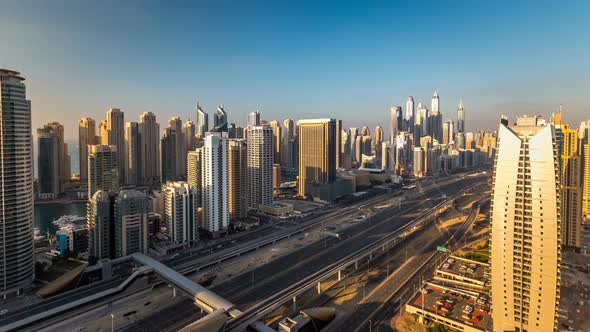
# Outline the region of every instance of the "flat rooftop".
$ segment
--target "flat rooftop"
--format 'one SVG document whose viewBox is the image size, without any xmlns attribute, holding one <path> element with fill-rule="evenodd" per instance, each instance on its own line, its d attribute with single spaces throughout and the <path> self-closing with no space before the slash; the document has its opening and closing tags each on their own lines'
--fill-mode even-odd
<svg viewBox="0 0 590 332">
<path fill-rule="evenodd" d="M 476 292 L 463 290 L 434 283 L 429 282 L 425 284 L 422 292 L 418 291 L 407 304 L 408 311 L 415 313 L 422 314 L 422 307 L 423 305 L 425 315 L 429 318 L 448 325 L 452 325 L 456 328 L 460 326 L 461 330 L 470 331 L 485 331 L 491 319 L 489 303 L 489 297 Z"/>
<path fill-rule="evenodd" d="M 487 281 L 486 270 L 489 269 L 489 265 L 484 263 L 479 262 L 455 256 L 451 256 L 441 263 L 437 269 L 437 272 L 441 272 L 459 277 L 463 278 L 467 278 L 475 280 L 484 283 Z"/>
</svg>

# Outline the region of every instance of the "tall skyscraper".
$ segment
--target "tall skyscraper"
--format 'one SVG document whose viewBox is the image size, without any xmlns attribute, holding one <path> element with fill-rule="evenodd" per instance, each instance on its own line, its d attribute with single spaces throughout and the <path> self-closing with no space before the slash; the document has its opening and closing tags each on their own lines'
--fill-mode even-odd
<svg viewBox="0 0 590 332">
<path fill-rule="evenodd" d="M 491 282 L 492 317 L 495 331 L 554 331 L 557 327 L 557 320 L 559 313 L 560 290 L 561 238 L 560 228 L 558 156 L 555 147 L 554 128 L 539 117 L 520 117 L 515 126 L 508 126 L 507 121 L 503 121 L 499 126 L 490 215 Z"/>
<path fill-rule="evenodd" d="M 356 139 L 358 135 L 358 129 L 353 127 L 352 126 L 349 130 L 349 138 L 351 145 L 351 155 L 353 159 L 353 161 L 357 161 L 356 156 Z"/>
<path fill-rule="evenodd" d="M 132 185 L 136 186 L 140 183 L 141 169 L 141 162 L 142 158 L 141 153 L 141 143 L 139 129 L 139 124 L 136 122 L 127 122 L 125 125 L 125 149 L 126 153 L 125 164 L 125 169 L 126 173 L 125 177 L 127 185 Z"/>
<path fill-rule="evenodd" d="M 284 127 L 284 131 L 282 140 L 281 157 L 281 163 L 283 167 L 286 167 L 288 163 L 288 158 L 289 154 L 287 148 L 288 150 L 289 141 L 294 139 L 295 133 L 295 129 L 293 120 L 289 119 L 285 119 L 283 123 Z"/>
<path fill-rule="evenodd" d="M 106 120 L 101 120 L 99 123 L 99 137 L 97 140 L 97 145 L 109 145 L 108 125 Z"/>
<path fill-rule="evenodd" d="M 342 120 L 336 120 L 336 139 L 335 143 L 336 147 L 336 153 L 335 151 L 336 157 L 336 166 L 337 168 L 341 168 L 341 160 L 342 156 L 341 143 L 341 139 Z"/>
<path fill-rule="evenodd" d="M 248 185 L 248 197 L 249 201 L 248 206 L 252 208 L 256 208 L 260 205 L 269 205 L 273 203 L 273 187 L 272 183 L 273 167 L 273 129 L 266 125 L 260 126 L 248 126 L 247 143 Z"/>
<path fill-rule="evenodd" d="M 430 129 L 428 134 L 432 136 L 436 140 L 440 143 L 442 143 L 442 115 L 440 111 L 440 100 L 439 96 L 437 92 L 435 92 L 432 98 L 430 119 L 429 123 Z"/>
<path fill-rule="evenodd" d="M 334 181 L 336 177 L 336 150 L 335 146 L 336 136 L 336 119 L 306 119 L 308 120 L 298 120 L 299 160 L 298 193 L 301 197 L 308 195 L 306 188 L 306 183 L 329 183 Z"/>
<path fill-rule="evenodd" d="M 187 155 L 187 182 L 192 189 L 193 189 L 195 201 L 195 205 L 198 209 L 202 207 L 202 173 L 203 169 L 202 160 L 202 148 L 198 148 L 193 151 L 189 151 Z"/>
<path fill-rule="evenodd" d="M 402 130 L 403 120 L 403 113 L 401 107 L 402 106 L 392 106 L 390 109 L 390 142 L 394 143 L 394 140 L 398 133 Z"/>
<path fill-rule="evenodd" d="M 33 206 L 33 152 L 31 118 L 31 103 L 26 98 L 26 88 L 23 82 L 24 78 L 16 71 L 0 69 L 0 161 L 1 165 L 0 178 L 0 238 L 0 269 L 0 295 L 5 298 L 10 294 L 20 294 L 22 290 L 28 288 L 34 279 L 33 240 L 34 217 Z"/>
<path fill-rule="evenodd" d="M 169 127 L 164 129 L 163 134 L 161 140 L 161 149 L 160 147 L 161 155 L 161 182 L 165 183 L 168 181 L 174 181 L 178 180 L 177 165 L 180 161 L 177 154 L 177 132 L 172 128 Z"/>
<path fill-rule="evenodd" d="M 274 163 L 276 163 L 280 164 L 281 162 L 281 157 L 280 159 L 281 151 L 281 141 L 282 137 L 281 132 L 281 128 L 280 123 L 276 120 L 274 120 L 270 122 L 270 126 L 272 130 L 273 134 L 273 153 Z"/>
<path fill-rule="evenodd" d="M 96 123 L 94 119 L 86 117 L 80 119 L 78 128 L 79 130 L 79 158 L 80 180 L 81 183 L 86 183 L 88 178 L 88 145 L 94 145 L 98 144 L 97 140 L 96 127 Z"/>
<path fill-rule="evenodd" d="M 248 115 L 248 119 L 247 126 L 259 126 L 260 124 L 260 115 L 259 111 L 254 111 L 256 112 L 250 112 Z"/>
<path fill-rule="evenodd" d="M 149 198 L 144 194 L 135 190 L 121 190 L 118 194 L 115 200 L 114 211 L 114 231 L 115 257 L 121 257 L 136 253 L 148 254 L 148 232 Z"/>
<path fill-rule="evenodd" d="M 203 111 L 198 102 L 197 101 L 196 110 L 196 126 L 195 128 L 196 134 L 199 138 L 203 138 L 205 137 L 205 133 L 209 131 L 209 124 L 208 115 L 207 113 Z"/>
<path fill-rule="evenodd" d="M 197 206 L 195 206 L 195 190 L 186 182 L 169 182 L 164 184 L 162 190 L 165 196 L 164 211 L 164 224 L 166 228 L 167 235 L 172 242 L 178 244 L 189 244 L 198 241 L 199 237 L 197 218 Z"/>
<path fill-rule="evenodd" d="M 407 101 L 406 104 L 406 110 L 405 121 L 406 125 L 405 126 L 404 131 L 408 131 L 413 132 L 414 128 L 415 121 L 414 120 L 414 100 L 412 96 L 409 96 Z"/>
<path fill-rule="evenodd" d="M 40 199 L 53 199 L 58 197 L 63 191 L 63 183 L 61 183 L 60 174 L 60 166 L 61 160 L 59 154 L 60 149 L 59 148 L 60 141 L 59 134 L 54 128 L 48 125 L 46 125 L 42 128 L 37 129 L 37 147 L 38 145 L 37 158 L 38 188 L 38 195 Z"/>
<path fill-rule="evenodd" d="M 228 152 L 229 178 L 229 209 L 230 219 L 233 220 L 247 217 L 248 201 L 248 153 L 246 140 L 242 139 L 230 139 L 229 142 Z"/>
<path fill-rule="evenodd" d="M 160 183 L 160 148 L 159 125 L 156 121 L 156 116 L 150 112 L 145 112 L 140 116 L 139 129 L 139 133 L 141 146 L 140 153 L 141 157 L 140 162 L 140 172 L 139 176 L 141 185 L 153 186 Z"/>
<path fill-rule="evenodd" d="M 195 126 L 193 122 L 189 119 L 188 121 L 183 124 L 183 136 L 185 141 L 184 146 L 186 150 L 186 152 L 195 150 L 196 148 L 196 136 Z"/>
<path fill-rule="evenodd" d="M 221 106 L 217 106 L 217 109 L 214 115 L 214 128 L 210 131 L 215 132 L 227 132 L 228 130 L 227 114 L 225 110 L 223 105 L 219 105 Z"/>
<path fill-rule="evenodd" d="M 219 134 L 210 134 L 205 136 L 204 145 L 202 149 L 203 156 L 202 177 L 202 186 L 203 190 L 202 194 L 203 206 L 203 228 L 214 236 L 227 230 L 229 223 L 229 194 L 228 153 L 228 142 L 226 138 Z"/>
<path fill-rule="evenodd" d="M 451 144 L 454 140 L 454 123 L 452 120 L 448 120 L 443 123 L 442 128 L 442 144 L 446 145 Z"/>
<path fill-rule="evenodd" d="M 117 152 L 117 156 L 119 171 L 119 180 L 120 184 L 125 184 L 125 163 L 126 155 L 124 133 L 124 128 L 125 124 L 124 119 L 124 112 L 117 108 L 111 108 L 107 113 L 107 129 L 108 145 L 112 145 L 116 146 Z"/>
<path fill-rule="evenodd" d="M 582 159 L 579 153 L 578 130 L 565 125 L 562 130 L 563 136 L 563 151 L 560 157 L 562 177 L 561 178 L 561 193 L 560 198 L 562 203 L 561 208 L 562 224 L 561 228 L 562 238 L 562 245 L 579 248 L 581 247 L 581 243 L 580 239 L 583 215 L 582 214 L 582 191 L 583 187 L 582 178 Z"/>
<path fill-rule="evenodd" d="M 418 123 L 418 120 L 421 128 L 421 136 L 429 135 L 430 131 L 429 120 L 429 111 L 426 106 L 422 103 L 418 103 L 418 116 L 416 119 L 416 123 Z"/>
<path fill-rule="evenodd" d="M 461 133 L 464 133 L 465 131 L 465 111 L 463 103 L 463 101 L 461 98 L 457 112 L 457 131 Z"/>
<path fill-rule="evenodd" d="M 50 153 L 54 153 L 50 156 L 57 158 L 56 167 L 57 165 L 57 178 L 49 181 L 55 181 L 57 185 L 57 191 L 56 195 L 63 193 L 65 184 L 71 178 L 71 160 L 68 151 L 68 147 L 64 140 L 64 126 L 55 121 L 50 121 L 42 128 L 37 131 L 37 133 L 45 137 L 51 136 L 56 140 L 55 150 Z M 39 157 L 43 157 L 46 151 L 40 151 Z M 42 171 L 40 175 L 45 172 L 40 167 L 39 171 Z"/>
<path fill-rule="evenodd" d="M 583 196 L 582 200 L 583 208 L 583 215 L 585 219 L 590 219 L 590 136 L 590 119 L 586 124 L 584 132 L 584 136 L 581 141 L 581 145 L 583 160 Z"/>
<path fill-rule="evenodd" d="M 349 133 L 345 130 L 341 128 L 341 163 L 340 167 L 346 170 L 350 170 L 352 167 L 352 161 L 351 148 L 350 137 Z"/>
<path fill-rule="evenodd" d="M 108 192 L 118 191 L 120 181 L 119 180 L 118 152 L 116 146 L 98 145 L 89 146 L 88 167 L 89 171 L 88 178 L 88 198 L 93 197 L 94 193 L 100 190 Z"/>
<path fill-rule="evenodd" d="M 112 210 L 112 197 L 108 192 L 101 190 L 97 190 L 90 198 L 87 204 L 88 250 L 89 256 L 97 259 L 114 258 L 114 222 Z"/>
<path fill-rule="evenodd" d="M 187 151 L 185 145 L 185 139 L 183 133 L 183 129 L 182 120 L 178 117 L 174 117 L 168 120 L 169 128 L 175 132 L 175 145 L 172 150 L 173 155 L 175 159 L 175 169 L 174 180 L 186 179 L 186 155 Z"/>
</svg>

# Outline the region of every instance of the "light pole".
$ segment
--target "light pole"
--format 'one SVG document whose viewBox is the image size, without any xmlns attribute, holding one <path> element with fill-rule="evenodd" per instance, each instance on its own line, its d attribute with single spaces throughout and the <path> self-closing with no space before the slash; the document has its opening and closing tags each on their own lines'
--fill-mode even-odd
<svg viewBox="0 0 590 332">
<path fill-rule="evenodd" d="M 369 318 L 369 332 L 373 331 L 372 330 L 372 322 Z"/>
<path fill-rule="evenodd" d="M 114 316 L 111 312 L 110 317 L 111 315 L 111 332 L 114 332 Z"/>
</svg>

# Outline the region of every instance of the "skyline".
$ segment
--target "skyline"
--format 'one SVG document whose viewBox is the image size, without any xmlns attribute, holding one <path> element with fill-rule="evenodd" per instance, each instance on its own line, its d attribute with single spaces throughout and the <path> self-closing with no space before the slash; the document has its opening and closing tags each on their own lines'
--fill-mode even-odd
<svg viewBox="0 0 590 332">
<path fill-rule="evenodd" d="M 66 141 L 77 138 L 77 122 L 83 115 L 101 120 L 109 107 L 120 107 L 126 114 L 125 121 L 137 121 L 141 112 L 152 111 L 161 125 L 174 116 L 194 119 L 197 100 L 207 113 L 213 114 L 217 105 L 224 104 L 230 121 L 244 125 L 249 112 L 259 110 L 266 120 L 315 118 L 320 115 L 343 119 L 345 127 L 382 126 L 387 130 L 389 106 L 403 105 L 408 95 L 428 106 L 435 90 L 440 94 L 443 119 L 455 119 L 459 99 L 464 98 L 467 130 L 496 129 L 501 114 L 540 114 L 547 117 L 562 104 L 567 115 L 565 121 L 575 127 L 587 117 L 590 106 L 583 96 L 590 86 L 585 78 L 590 72 L 590 66 L 583 60 L 588 53 L 588 27 L 583 18 L 589 4 L 581 2 L 497 4 L 458 2 L 407 4 L 364 6 L 336 6 L 301 3 L 288 5 L 258 2 L 248 7 L 238 3 L 226 8 L 221 4 L 207 2 L 166 6 L 153 2 L 110 2 L 98 4 L 63 1 L 55 3 L 8 1 L 0 14 L 0 37 L 14 43 L 0 54 L 0 67 L 20 71 L 27 79 L 28 95 L 32 101 L 33 128 L 38 128 L 51 119 L 64 124 Z"/>
</svg>

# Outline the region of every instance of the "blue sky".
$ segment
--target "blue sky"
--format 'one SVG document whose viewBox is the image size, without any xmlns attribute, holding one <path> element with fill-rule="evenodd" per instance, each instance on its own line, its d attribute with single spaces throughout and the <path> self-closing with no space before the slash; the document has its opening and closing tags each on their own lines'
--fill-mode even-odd
<svg viewBox="0 0 590 332">
<path fill-rule="evenodd" d="M 565 120 L 575 125 L 590 118 L 590 80 L 590 3 L 586 1 L 360 1 L 356 2 L 276 1 L 22 1 L 3 0 L 0 12 L 0 67 L 19 70 L 27 79 L 28 95 L 32 101 L 35 129 L 50 119 L 63 122 L 68 138 L 77 138 L 77 120 L 84 115 L 103 120 L 107 108 L 115 105 L 124 109 L 127 121 L 138 121 L 139 113 L 153 111 L 163 126 L 171 116 L 194 117 L 194 105 L 198 100 L 210 114 L 217 104 L 225 104 L 231 122 L 245 124 L 247 112 L 259 109 L 265 119 L 332 117 L 343 119 L 346 126 L 387 126 L 388 108 L 393 105 L 404 104 L 408 94 L 430 106 L 430 96 L 437 89 L 441 97 L 441 110 L 445 118 L 454 118 L 459 98 L 464 97 L 468 130 L 496 127 L 500 114 L 550 114 L 560 103 L 564 105 Z"/>
</svg>

